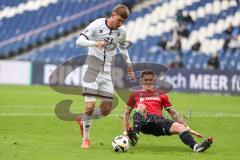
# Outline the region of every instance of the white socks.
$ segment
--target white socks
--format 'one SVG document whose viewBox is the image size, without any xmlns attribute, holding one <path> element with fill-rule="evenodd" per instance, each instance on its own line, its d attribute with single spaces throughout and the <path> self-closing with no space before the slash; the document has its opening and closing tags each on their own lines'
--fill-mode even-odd
<svg viewBox="0 0 240 160">
<path fill-rule="evenodd" d="M 83 124 L 83 139 L 89 139 L 89 134 L 90 124 L 91 120 L 86 120 L 88 121 L 84 121 Z"/>
<path fill-rule="evenodd" d="M 92 116 L 89 116 L 85 114 L 82 116 L 83 128 L 83 139 L 89 139 L 89 132 L 91 123 L 91 119 L 98 119 L 102 117 L 102 115 L 100 107 L 96 107 L 93 112 Z"/>
</svg>

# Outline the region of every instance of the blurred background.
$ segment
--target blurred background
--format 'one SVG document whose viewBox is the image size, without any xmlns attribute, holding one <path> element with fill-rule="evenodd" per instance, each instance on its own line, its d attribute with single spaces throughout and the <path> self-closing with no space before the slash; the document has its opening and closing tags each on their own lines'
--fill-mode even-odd
<svg viewBox="0 0 240 160">
<path fill-rule="evenodd" d="M 65 62 L 73 57 L 87 54 L 87 48 L 77 48 L 75 42 L 82 29 L 97 18 L 105 17 L 109 16 L 114 6 L 120 3 L 127 5 L 132 12 L 125 24 L 127 31 L 127 39 L 134 44 L 128 49 L 130 57 L 134 63 L 143 63 L 147 62 L 160 64 L 169 68 L 169 72 L 165 77 L 166 80 L 172 83 L 176 91 L 213 92 L 219 93 L 236 94 L 240 94 L 240 2 L 237 0 L 20 0 L 0 0 L 0 84 L 18 84 L 22 85 L 43 84 L 48 84 L 48 77 L 58 64 Z M 78 73 L 73 73 L 72 77 L 65 84 L 79 85 Z"/>
</svg>

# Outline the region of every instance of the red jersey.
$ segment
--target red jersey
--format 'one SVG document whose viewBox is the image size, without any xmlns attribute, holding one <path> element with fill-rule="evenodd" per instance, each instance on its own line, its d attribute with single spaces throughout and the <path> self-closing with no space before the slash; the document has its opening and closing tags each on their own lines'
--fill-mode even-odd
<svg viewBox="0 0 240 160">
<path fill-rule="evenodd" d="M 167 95 L 162 92 L 161 90 L 155 89 L 151 91 L 149 91 L 141 90 L 133 92 L 130 97 L 127 103 L 128 106 L 132 108 L 136 108 L 138 104 L 144 104 L 146 107 L 146 112 L 150 114 L 159 115 L 157 116 L 162 116 L 162 110 L 163 108 L 168 109 L 172 106 Z"/>
</svg>

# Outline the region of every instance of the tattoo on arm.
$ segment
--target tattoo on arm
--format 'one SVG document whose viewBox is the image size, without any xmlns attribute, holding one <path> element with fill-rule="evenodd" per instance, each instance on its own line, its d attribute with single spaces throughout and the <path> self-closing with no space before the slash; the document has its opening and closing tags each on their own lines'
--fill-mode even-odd
<svg viewBox="0 0 240 160">
<path fill-rule="evenodd" d="M 124 125 L 124 130 L 127 130 L 129 128 L 129 124 L 130 116 L 132 109 L 130 109 L 127 107 L 124 114 L 124 123 L 123 121 Z"/>
<path fill-rule="evenodd" d="M 186 126 L 188 126 L 184 119 L 182 117 L 176 110 L 172 109 L 170 109 L 169 112 L 172 117 L 175 121 L 180 123 Z"/>
</svg>

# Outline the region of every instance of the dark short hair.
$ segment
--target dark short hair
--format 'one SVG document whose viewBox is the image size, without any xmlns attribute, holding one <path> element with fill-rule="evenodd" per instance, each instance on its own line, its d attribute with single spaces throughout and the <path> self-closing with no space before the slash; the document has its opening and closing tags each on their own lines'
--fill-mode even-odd
<svg viewBox="0 0 240 160">
<path fill-rule="evenodd" d="M 153 75 L 154 78 L 155 75 L 153 71 L 149 69 L 150 70 L 145 70 L 141 72 L 141 77 L 142 79 L 144 75 Z"/>
<path fill-rule="evenodd" d="M 120 5 L 115 6 L 112 12 L 114 12 L 118 15 L 124 19 L 127 19 L 129 15 L 129 11 L 128 7 L 122 4 L 118 4 Z"/>
</svg>

